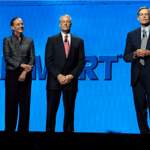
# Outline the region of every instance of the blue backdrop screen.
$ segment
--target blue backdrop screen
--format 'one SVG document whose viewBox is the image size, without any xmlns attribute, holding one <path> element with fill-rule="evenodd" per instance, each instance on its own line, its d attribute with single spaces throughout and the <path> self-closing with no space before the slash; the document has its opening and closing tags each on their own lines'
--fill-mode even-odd
<svg viewBox="0 0 150 150">
<path fill-rule="evenodd" d="M 15 17 L 21 17 L 25 25 L 24 35 L 34 40 L 35 47 L 36 63 L 33 72 L 33 76 L 31 96 L 30 118 L 29 131 L 45 131 L 46 127 L 46 115 L 47 111 L 46 90 L 46 71 L 44 59 L 46 42 L 48 37 L 60 33 L 59 18 L 64 14 L 69 14 L 72 18 L 72 24 L 71 33 L 83 39 L 84 39 L 86 60 L 86 65 L 82 73 L 79 78 L 79 91 L 77 94 L 75 109 L 75 132 L 93 132 L 104 133 L 110 131 L 124 133 L 139 133 L 131 86 L 130 85 L 130 71 L 131 63 L 124 63 L 122 56 L 124 52 L 127 34 L 130 31 L 141 26 L 137 19 L 137 11 L 140 7 L 145 6 L 149 7 L 149 2 L 119 2 L 87 1 L 89 2 L 82 1 L 56 2 L 58 1 L 42 2 L 38 2 L 34 1 L 30 2 L 2 2 L 1 0 L 0 5 L 0 74 L 0 130 L 3 131 L 5 126 L 5 80 L 4 82 L 5 75 L 5 65 L 3 57 L 3 38 L 11 35 L 12 33 L 10 26 L 11 19 Z M 57 115 L 56 124 L 56 131 L 61 132 L 63 131 L 63 127 L 64 111 L 62 97 L 60 103 Z"/>
</svg>

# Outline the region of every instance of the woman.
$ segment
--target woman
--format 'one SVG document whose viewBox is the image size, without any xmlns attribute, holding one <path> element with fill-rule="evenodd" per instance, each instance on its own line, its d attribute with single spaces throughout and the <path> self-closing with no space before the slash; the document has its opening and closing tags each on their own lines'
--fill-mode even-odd
<svg viewBox="0 0 150 150">
<path fill-rule="evenodd" d="M 3 50 L 4 57 L 6 64 L 6 68 L 5 89 L 5 131 L 15 131 L 16 127 L 18 110 L 18 102 L 20 107 L 19 112 L 19 116 L 18 131 L 28 131 L 29 129 L 29 118 L 30 102 L 31 84 L 32 78 L 31 73 L 35 60 L 34 44 L 32 39 L 26 37 L 22 34 L 24 30 L 24 27 L 22 19 L 18 17 L 15 18 L 11 20 L 11 28 L 13 31 L 13 35 L 9 37 L 5 38 L 4 37 Z"/>
</svg>

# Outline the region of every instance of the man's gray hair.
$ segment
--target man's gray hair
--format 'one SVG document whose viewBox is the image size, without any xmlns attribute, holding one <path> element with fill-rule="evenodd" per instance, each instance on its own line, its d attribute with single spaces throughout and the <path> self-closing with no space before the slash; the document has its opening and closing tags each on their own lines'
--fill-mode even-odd
<svg viewBox="0 0 150 150">
<path fill-rule="evenodd" d="M 61 23 L 61 18 L 64 16 L 68 17 L 70 19 L 70 23 L 72 23 L 72 19 L 70 15 L 65 14 L 61 16 L 59 20 Z"/>
</svg>

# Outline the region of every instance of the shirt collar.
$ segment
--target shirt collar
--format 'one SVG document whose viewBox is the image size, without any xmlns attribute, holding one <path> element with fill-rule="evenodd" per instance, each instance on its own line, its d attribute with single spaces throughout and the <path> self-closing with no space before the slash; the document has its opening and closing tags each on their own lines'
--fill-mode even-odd
<svg viewBox="0 0 150 150">
<path fill-rule="evenodd" d="M 18 39 L 17 35 L 13 33 L 12 36 L 16 38 L 18 41 Z M 23 38 L 23 34 L 21 34 L 21 42 Z"/>
<path fill-rule="evenodd" d="M 65 34 L 62 32 L 61 33 L 61 34 L 64 42 L 66 34 L 68 37 L 69 40 L 71 36 L 71 33 Z"/>
<path fill-rule="evenodd" d="M 141 27 L 141 31 L 142 33 L 144 28 L 147 34 L 150 30 L 150 25 L 149 25 L 145 28 Z"/>
</svg>

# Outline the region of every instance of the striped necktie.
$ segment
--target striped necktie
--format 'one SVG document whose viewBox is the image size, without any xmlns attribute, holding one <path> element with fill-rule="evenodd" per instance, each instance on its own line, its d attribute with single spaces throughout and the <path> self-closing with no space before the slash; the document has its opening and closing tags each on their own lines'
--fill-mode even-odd
<svg viewBox="0 0 150 150">
<path fill-rule="evenodd" d="M 145 29 L 143 29 L 143 37 L 141 43 L 141 49 L 144 49 L 145 51 L 147 44 L 147 35 Z M 142 66 L 145 66 L 145 60 L 144 59 L 140 59 L 140 62 Z"/>
</svg>

